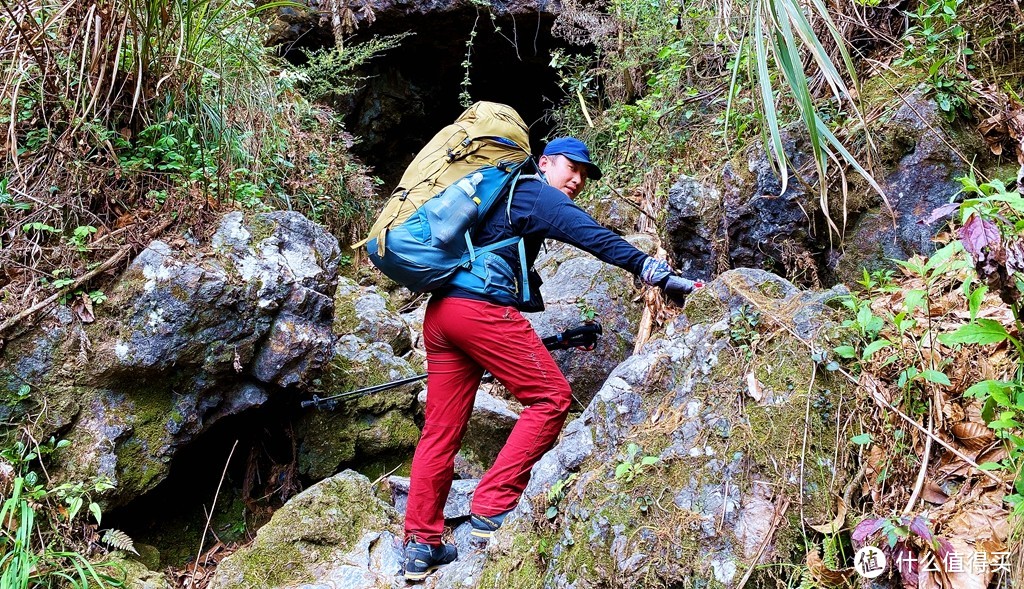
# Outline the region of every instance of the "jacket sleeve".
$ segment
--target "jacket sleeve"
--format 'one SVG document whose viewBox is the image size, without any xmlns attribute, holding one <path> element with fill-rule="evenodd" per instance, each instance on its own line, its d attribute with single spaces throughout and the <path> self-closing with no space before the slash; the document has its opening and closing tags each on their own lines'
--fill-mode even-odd
<svg viewBox="0 0 1024 589">
<path fill-rule="evenodd" d="M 622 268 L 638 276 L 647 255 L 610 230 L 601 225 L 560 191 L 540 182 L 529 182 L 524 191 L 518 191 L 514 197 L 510 220 L 517 234 L 525 236 L 532 235 L 558 240 L 584 250 L 605 262 Z"/>
</svg>

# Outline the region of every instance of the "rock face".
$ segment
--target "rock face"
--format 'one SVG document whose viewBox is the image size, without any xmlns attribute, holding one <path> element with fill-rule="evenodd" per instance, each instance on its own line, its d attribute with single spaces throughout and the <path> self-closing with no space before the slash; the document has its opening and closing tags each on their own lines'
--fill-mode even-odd
<svg viewBox="0 0 1024 589">
<path fill-rule="evenodd" d="M 845 252 L 834 259 L 835 271 L 838 279 L 851 282 L 861 277 L 861 268 L 892 267 L 888 259 L 906 259 L 915 253 L 929 256 L 936 248 L 931 239 L 943 225 L 942 221 L 928 224 L 922 222 L 936 209 L 949 202 L 962 188 L 956 178 L 969 172 L 970 164 L 964 161 L 946 137 L 955 137 L 962 153 L 979 154 L 983 160 L 988 151 L 973 133 L 959 133 L 944 120 L 934 100 L 917 91 L 909 95 L 882 123 L 880 137 L 883 163 L 887 170 L 884 186 L 895 217 L 879 202 L 864 211 L 847 235 Z"/>
<path fill-rule="evenodd" d="M 800 284 L 816 286 L 822 282 L 853 282 L 861 277 L 861 268 L 892 267 L 891 259 L 906 259 L 916 253 L 927 255 L 936 249 L 930 239 L 943 227 L 941 222 L 923 223 L 935 209 L 951 201 L 962 188 L 956 178 L 967 173 L 970 167 L 950 144 L 960 145 L 961 153 L 979 154 L 982 166 L 987 151 L 974 134 L 953 128 L 943 119 L 935 102 L 919 90 L 891 109 L 885 119 L 874 125 L 873 137 L 879 151 L 874 168 L 887 195 L 891 210 L 854 171 L 847 174 L 849 185 L 845 196 L 841 187 L 832 187 L 826 198 L 826 212 L 816 191 L 810 191 L 791 173 L 786 191 L 780 194 L 781 184 L 762 145 L 757 144 L 722 167 L 721 192 L 707 182 L 681 176 L 670 190 L 663 237 L 678 266 L 692 276 L 706 278 L 723 266 L 761 268 L 783 275 Z M 803 170 L 809 185 L 815 181 L 809 147 L 798 129 L 783 133 L 783 147 L 794 169 Z M 829 229 L 826 213 L 844 237 Z"/>
<path fill-rule="evenodd" d="M 344 471 L 303 491 L 275 513 L 270 522 L 261 528 L 252 544 L 236 552 L 220 563 L 209 585 L 210 589 L 236 589 L 369 587 L 390 586 L 402 568 L 397 514 L 387 503 L 376 497 L 367 478 L 352 471 Z"/>
<path fill-rule="evenodd" d="M 332 354 L 331 318 L 340 251 L 336 240 L 317 225 L 295 213 L 279 212 L 248 216 L 234 212 L 224 217 L 207 250 L 176 250 L 157 241 L 138 256 L 98 310 L 95 323 L 81 324 L 66 311 L 58 311 L 35 331 L 8 346 L 0 363 L 0 381 L 8 398 L 18 392 L 20 382 L 33 382 L 29 395 L 5 406 L 10 419 L 23 419 L 45 407 L 37 436 L 61 434 L 72 443 L 54 474 L 87 481 L 92 476 L 108 476 L 117 486 L 107 500 L 113 506 L 151 489 L 163 478 L 176 451 L 222 418 L 261 404 L 282 387 L 308 384 Z"/>
<path fill-rule="evenodd" d="M 345 400 L 303 413 L 297 420 L 299 471 L 314 481 L 329 476 L 341 466 L 360 459 L 393 458 L 411 454 L 419 437 L 419 430 L 414 422 L 416 394 L 425 386 L 422 381 L 356 398 Z M 341 277 L 334 300 L 335 311 L 332 329 L 336 338 L 330 360 L 308 390 L 325 397 L 410 377 L 423 372 L 422 366 L 401 357 L 410 349 L 410 329 L 403 319 L 397 315 L 386 295 L 379 294 L 373 287 L 365 288 Z"/>
<path fill-rule="evenodd" d="M 728 256 L 730 267 L 771 269 L 780 274 L 793 274 L 798 260 L 806 260 L 813 269 L 815 263 L 811 253 L 817 248 L 810 233 L 814 221 L 807 214 L 816 210 L 817 195 L 810 195 L 792 174 L 785 192 L 781 192 L 782 186 L 763 147 L 759 144 L 752 147 L 742 156 L 726 164 L 722 174 L 724 213 L 728 239 Z M 807 147 L 786 134 L 783 148 L 796 170 L 808 164 Z"/>
<path fill-rule="evenodd" d="M 694 178 L 680 176 L 669 190 L 668 207 L 664 228 L 676 268 L 690 279 L 710 279 L 715 271 L 717 259 L 724 244 L 720 236 L 724 203 L 720 190 Z"/>
<path fill-rule="evenodd" d="M 804 500 L 804 517 L 817 523 L 829 520 L 833 493 L 846 482 L 842 464 L 836 464 L 834 405 L 844 385 L 813 365 L 809 346 L 822 343 L 831 319 L 827 303 L 841 291 L 806 292 L 769 273 L 750 269 L 726 272 L 687 302 L 684 313 L 662 337 L 617 367 L 584 413 L 567 427 L 558 445 L 535 466 L 524 500 L 495 541 L 480 577 L 479 586 L 589 587 L 613 579 L 612 586 L 688 585 L 711 579 L 726 587 L 736 586 L 748 568 L 758 563 L 785 562 L 800 533 L 799 510 L 787 507 Z M 746 314 L 759 313 L 762 345 L 749 360 L 737 351 L 744 329 L 737 318 L 741 307 Z M 523 547 L 547 545 L 544 561 Z M 800 456 L 806 431 L 808 455 Z"/>
</svg>

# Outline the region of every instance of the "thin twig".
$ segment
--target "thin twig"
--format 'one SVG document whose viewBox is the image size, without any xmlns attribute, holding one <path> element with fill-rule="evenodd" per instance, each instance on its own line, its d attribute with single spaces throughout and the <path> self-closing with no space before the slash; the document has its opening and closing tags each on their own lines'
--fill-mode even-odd
<svg viewBox="0 0 1024 589">
<path fill-rule="evenodd" d="M 12 317 L 0 325 L 0 334 L 25 319 L 54 303 L 67 292 L 71 292 L 78 287 L 98 274 L 114 266 L 123 260 L 130 252 L 133 246 L 129 245 L 123 247 L 113 256 L 98 267 L 77 279 L 73 283 L 36 304 Z"/>
<path fill-rule="evenodd" d="M 869 394 L 876 403 L 883 407 L 891 410 L 898 414 L 901 418 L 925 435 L 929 439 L 933 440 L 987 477 L 1001 485 L 1009 484 L 990 472 L 981 468 L 977 463 L 926 429 L 897 408 L 892 405 L 881 396 L 880 392 L 876 390 L 869 390 Z M 840 370 L 856 384 L 860 385 L 860 382 L 844 371 Z"/>
<path fill-rule="evenodd" d="M 925 438 L 925 446 L 922 458 L 921 468 L 920 468 L 914 489 L 908 502 L 902 513 L 906 515 L 912 511 L 923 488 L 929 462 L 931 449 L 932 437 L 929 436 Z M 929 421 L 928 432 L 930 433 L 934 428 L 934 408 L 930 406 L 929 411 Z"/>
<path fill-rule="evenodd" d="M 238 444 L 237 438 L 232 447 L 223 469 L 222 474 L 218 483 L 212 505 L 208 513 L 206 523 L 200 538 L 200 543 L 197 554 L 192 573 L 193 579 L 198 569 L 200 559 L 202 555 L 206 533 L 209 529 L 222 484 L 226 476 L 227 470 L 234 452 Z"/>
<path fill-rule="evenodd" d="M 132 251 L 134 245 L 125 245 L 111 257 L 96 268 L 80 277 L 68 286 L 33 306 L 28 308 L 0 324 L 0 333 L 4 332 L 21 321 L 31 316 L 55 302 L 67 292 L 72 292 L 82 284 L 119 263 Z M 152 238 L 168 227 L 174 220 L 170 219 L 162 223 L 146 236 Z"/>
<path fill-rule="evenodd" d="M 642 208 L 634 202 L 626 197 L 616 188 L 614 186 L 608 185 L 611 190 L 622 200 L 635 209 L 647 217 L 652 221 L 656 223 L 658 222 L 658 219 Z"/>
</svg>

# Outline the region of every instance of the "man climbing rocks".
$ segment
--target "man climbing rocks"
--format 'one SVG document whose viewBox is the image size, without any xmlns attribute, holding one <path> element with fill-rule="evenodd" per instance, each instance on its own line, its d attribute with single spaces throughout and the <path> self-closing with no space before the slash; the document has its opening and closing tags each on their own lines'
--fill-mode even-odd
<svg viewBox="0 0 1024 589">
<path fill-rule="evenodd" d="M 442 543 L 443 509 L 452 484 L 455 458 L 468 424 L 478 386 L 485 370 L 494 375 L 525 408 L 506 443 L 476 489 L 471 506 L 472 536 L 489 539 L 516 505 L 527 484 L 532 466 L 553 446 L 569 411 L 571 396 L 569 384 L 521 311 L 541 311 L 539 275 L 529 272 L 529 296 L 493 286 L 502 280 L 456 278 L 447 286 L 432 293 L 422 327 L 427 355 L 428 390 L 423 431 L 413 459 L 405 525 L 405 577 L 411 581 L 423 580 L 430 571 L 457 558 L 455 545 Z M 513 245 L 497 250 L 486 271 L 511 277 L 522 262 L 531 269 L 545 238 L 551 238 L 578 247 L 609 263 L 630 271 L 647 284 L 661 287 L 670 297 L 681 298 L 693 290 L 695 283 L 676 275 L 668 265 L 645 254 L 583 212 L 572 200 L 582 192 L 588 179 L 597 180 L 602 176 L 584 143 L 570 136 L 550 141 L 537 163 L 541 176 L 523 177 L 515 188 L 510 206 L 497 206 L 478 226 L 473 240 L 481 246 L 515 236 L 522 237 L 526 260 L 520 260 L 520 249 Z"/>
</svg>

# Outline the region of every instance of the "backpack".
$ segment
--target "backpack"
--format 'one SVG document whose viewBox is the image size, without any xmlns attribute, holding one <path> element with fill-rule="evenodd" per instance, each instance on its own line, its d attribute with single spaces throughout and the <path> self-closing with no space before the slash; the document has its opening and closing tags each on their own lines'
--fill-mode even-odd
<svg viewBox="0 0 1024 589">
<path fill-rule="evenodd" d="M 409 166 L 371 229 L 367 238 L 353 247 L 365 246 L 370 259 L 386 276 L 416 292 L 427 292 L 444 286 L 459 269 L 471 270 L 480 256 L 519 242 L 520 259 L 525 259 L 522 238 L 513 237 L 478 249 L 472 241 L 472 233 L 478 220 L 485 219 L 495 203 L 507 192 L 509 197 L 524 166 L 531 161 L 527 127 L 516 111 L 505 105 L 489 102 L 477 102 L 459 116 L 454 123 L 443 128 L 417 155 Z M 526 283 L 524 267 L 522 284 Z"/>
</svg>

